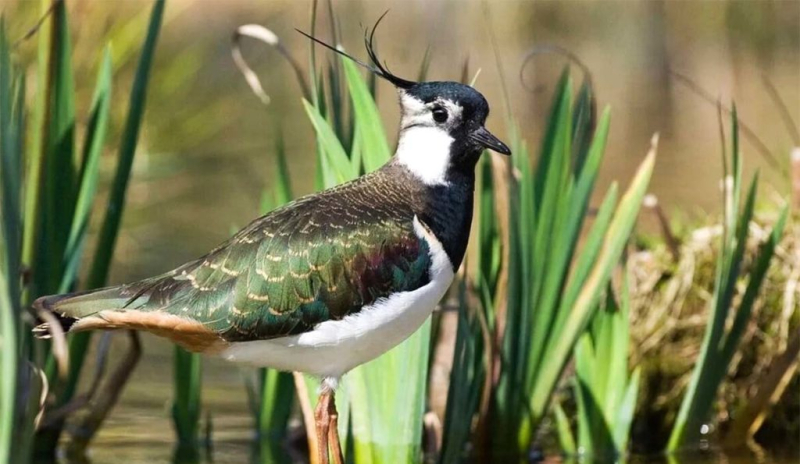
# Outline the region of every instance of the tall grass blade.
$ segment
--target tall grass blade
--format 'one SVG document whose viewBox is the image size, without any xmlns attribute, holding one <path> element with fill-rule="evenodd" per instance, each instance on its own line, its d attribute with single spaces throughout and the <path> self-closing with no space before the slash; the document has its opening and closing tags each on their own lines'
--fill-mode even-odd
<svg viewBox="0 0 800 464">
<path fill-rule="evenodd" d="M 626 450 L 638 394 L 639 368 L 630 375 L 628 369 L 629 318 L 630 301 L 627 271 L 623 268 L 623 280 L 619 295 L 615 298 L 613 286 L 609 284 L 605 301 L 600 310 L 595 313 L 590 324 L 575 348 L 575 371 L 574 390 L 577 406 L 578 449 L 582 457 L 597 460 L 615 460 L 623 456 Z M 556 420 L 561 421 L 556 410 Z M 567 433 L 559 431 L 560 436 Z M 568 447 L 565 452 L 570 452 Z"/>
<path fill-rule="evenodd" d="M 43 90 L 36 92 L 31 118 L 32 122 L 27 140 L 26 161 L 28 166 L 25 179 L 25 198 L 24 215 L 26 222 L 23 233 L 22 262 L 26 269 L 36 269 L 37 251 L 40 251 L 42 230 L 44 225 L 42 213 L 44 206 L 42 196 L 45 158 L 44 149 L 47 126 L 46 116 L 49 112 L 50 101 L 48 92 L 51 64 L 50 56 L 51 52 L 50 39 L 54 21 L 51 14 L 50 20 L 45 21 L 38 32 L 38 41 L 36 83 L 36 88 Z M 24 290 L 23 301 L 26 305 L 43 292 L 43 272 L 34 271 L 30 283 Z M 40 11 L 44 14 L 53 6 L 50 0 L 40 0 Z M 27 336 L 29 343 L 31 337 Z"/>
<path fill-rule="evenodd" d="M 112 73 L 111 50 L 108 46 L 104 53 L 98 76 L 94 95 L 92 101 L 90 116 L 84 142 L 82 162 L 78 178 L 78 191 L 75 209 L 67 242 L 64 259 L 65 263 L 65 270 L 62 276 L 59 292 L 67 292 L 73 284 L 76 278 L 87 230 L 98 180 L 99 163 L 105 140 L 109 119 L 111 96 L 111 77 Z"/>
<path fill-rule="evenodd" d="M 608 283 L 614 266 L 618 263 L 634 225 L 643 198 L 651 177 L 655 161 L 655 144 L 640 166 L 627 191 L 623 196 L 610 224 L 596 261 L 571 307 L 571 316 L 558 334 L 558 339 L 548 346 L 544 356 L 545 361 L 540 376 L 535 384 L 531 399 L 531 409 L 536 416 L 543 417 L 551 395 L 568 359 L 570 351 L 592 314 L 592 309 L 597 303 L 602 291 Z"/>
<path fill-rule="evenodd" d="M 349 374 L 348 387 L 350 391 L 352 431 L 355 445 L 355 462 L 359 464 L 366 463 L 400 462 L 419 462 L 421 458 L 422 420 L 424 410 L 427 375 L 427 365 L 431 328 L 429 318 L 417 332 L 404 342 L 377 359 L 355 369 Z"/>
<path fill-rule="evenodd" d="M 751 267 L 747 273 L 749 280 L 737 309 L 735 303 L 736 284 L 740 280 L 745 257 L 746 244 L 750 223 L 753 218 L 758 179 L 757 174 L 752 181 L 741 213 L 739 207 L 741 192 L 742 162 L 739 147 L 737 114 L 734 106 L 731 116 L 731 147 L 732 183 L 725 178 L 723 230 L 716 270 L 716 276 L 713 297 L 709 306 L 709 316 L 699 358 L 694 368 L 667 445 L 667 451 L 675 452 L 699 439 L 702 425 L 709 420 L 719 387 L 725 377 L 746 325 L 750 318 L 755 301 L 783 231 L 788 210 L 784 207 L 769 237 L 760 247 Z M 732 322 L 728 325 L 732 310 L 734 314 Z"/>
<path fill-rule="evenodd" d="M 105 285 L 122 216 L 133 160 L 137 146 L 140 128 L 144 113 L 150 73 L 164 10 L 164 0 L 156 0 L 153 7 L 145 41 L 135 74 L 129 100 L 129 108 L 120 144 L 118 165 L 110 193 L 105 217 L 99 235 L 95 256 L 87 284 L 90 289 Z"/>
<path fill-rule="evenodd" d="M 127 188 L 145 106 L 149 76 L 156 44 L 163 16 L 164 0 L 156 0 L 152 11 L 145 41 L 135 74 L 129 100 L 129 107 L 119 149 L 119 161 L 109 196 L 104 219 L 102 223 L 92 263 L 86 283 L 86 288 L 96 288 L 105 286 L 124 208 Z M 70 339 L 70 346 L 71 371 L 59 403 L 64 404 L 74 395 L 91 336 L 89 331 L 73 335 Z"/>
<path fill-rule="evenodd" d="M 57 292 L 69 292 L 75 284 L 85 241 L 98 179 L 100 156 L 103 150 L 110 112 L 112 63 L 110 47 L 106 47 L 101 63 L 91 107 L 90 117 L 85 136 L 82 161 L 76 184 L 76 201 L 63 258 L 64 266 Z M 67 383 L 61 399 L 62 403 L 68 401 L 75 394 L 76 382 L 83 364 L 83 360 L 88 346 L 88 337 L 83 340 L 76 336 L 70 341 L 71 357 L 73 361 L 69 365 L 69 374 Z M 46 369 L 49 377 L 53 379 L 54 359 L 50 358 Z"/>
<path fill-rule="evenodd" d="M 189 352 L 176 345 L 174 349 L 174 395 L 172 407 L 172 415 L 178 441 L 178 448 L 189 450 L 197 448 L 200 435 L 199 423 L 201 412 L 201 398 L 202 364 L 199 354 Z"/>
<path fill-rule="evenodd" d="M 390 151 L 382 120 L 374 99 L 368 87 L 355 64 L 351 61 L 346 59 L 341 61 L 350 94 L 357 133 L 360 137 L 364 166 L 367 172 L 373 171 L 383 165 L 390 158 Z"/>
<path fill-rule="evenodd" d="M 749 275 L 749 280 L 735 317 L 728 333 L 721 348 L 721 357 L 723 364 L 728 365 L 731 361 L 740 341 L 750 317 L 756 299 L 769 267 L 775 254 L 775 250 L 783 234 L 788 216 L 789 207 L 784 205 L 767 240 L 761 244 Z"/>
<path fill-rule="evenodd" d="M 282 133 L 279 133 L 276 149 L 276 170 L 274 187 L 276 207 L 288 203 L 294 196 L 292 188 L 291 177 L 289 173 L 284 141 Z"/>
<path fill-rule="evenodd" d="M 569 420 L 560 403 L 556 402 L 553 406 L 553 411 L 555 419 L 555 424 L 558 441 L 563 452 L 569 455 L 573 455 L 577 453 L 576 441 L 572 432 Z"/>
<path fill-rule="evenodd" d="M 574 170 L 577 175 L 581 174 L 592 139 L 591 136 L 594 131 L 597 122 L 596 117 L 596 102 L 594 96 L 593 89 L 590 82 L 585 80 L 580 88 L 573 113 L 573 141 L 572 145 L 573 153 Z"/>
<path fill-rule="evenodd" d="M 280 443 L 286 436 L 294 402 L 294 396 L 295 392 L 292 374 L 271 369 L 264 368 L 259 370 L 260 390 L 258 403 L 254 412 L 258 434 L 261 444 L 260 448 L 263 454 L 273 456 L 277 453 L 275 449 L 280 447 Z M 273 184 L 273 191 L 274 203 L 269 207 L 264 208 L 263 213 L 287 203 L 294 197 L 287 162 L 283 137 L 280 133 L 276 146 L 276 169 Z"/>
<path fill-rule="evenodd" d="M 0 381 L 0 428 L 0 462 L 13 462 L 14 440 L 15 433 L 17 388 L 17 371 L 19 367 L 19 362 L 17 346 L 18 342 L 15 307 L 10 299 L 11 294 L 5 266 L 0 273 L 0 303 L 2 307 L 0 315 L 0 338 L 2 349 L 0 353 L 0 371 L 2 375 L 2 381 Z M 8 252 L 5 241 L 5 236 L 3 236 L 3 251 L 4 257 Z"/>
<path fill-rule="evenodd" d="M 444 421 L 443 440 L 438 462 L 442 464 L 458 462 L 465 453 L 473 425 L 473 419 L 478 409 L 486 373 L 483 355 L 483 336 L 477 308 L 471 307 L 468 298 L 466 279 L 461 279 L 458 288 L 458 321 L 452 368 L 450 375 Z"/>
<path fill-rule="evenodd" d="M 631 427 L 633 423 L 640 385 L 641 373 L 641 368 L 637 366 L 633 371 L 618 410 L 615 417 L 616 420 L 612 427 L 613 438 L 621 455 L 628 447 L 630 437 Z"/>
<path fill-rule="evenodd" d="M 261 379 L 260 405 L 257 415 L 259 438 L 263 440 L 282 440 L 286 437 L 288 424 L 291 417 L 294 394 L 294 386 L 291 374 L 273 369 L 260 369 Z"/>
<path fill-rule="evenodd" d="M 0 15 L 0 170 L 0 187 L 2 224 L 0 242 L 0 372 L 3 376 L 0 380 L 0 462 L 12 462 L 15 451 L 15 431 L 20 429 L 17 422 L 17 398 L 19 387 L 17 371 L 21 368 L 20 349 L 21 344 L 19 287 L 21 236 L 21 181 L 22 177 L 21 162 L 21 141 L 24 131 L 20 108 L 24 104 L 21 81 L 17 78 L 13 68 L 6 34 L 4 17 Z"/>
<path fill-rule="evenodd" d="M 74 209 L 76 176 L 75 160 L 73 159 L 75 124 L 74 91 L 71 60 L 71 42 L 65 1 L 56 2 L 52 15 L 53 27 L 51 41 L 49 95 L 50 103 L 44 147 L 45 164 L 44 203 L 44 221 L 41 260 L 36 269 L 42 275 L 41 290 L 50 293 L 58 291 L 64 267 L 63 256 L 64 256 Z"/>
<path fill-rule="evenodd" d="M 40 38 L 38 92 L 42 96 L 34 114 L 39 132 L 32 135 L 36 140 L 29 178 L 32 183 L 26 186 L 27 193 L 26 208 L 31 207 L 32 211 L 26 210 L 24 239 L 24 261 L 26 268 L 31 269 L 31 281 L 25 296 L 25 305 L 29 304 L 32 297 L 47 293 L 55 293 L 59 288 L 64 267 L 64 256 L 74 209 L 75 193 L 75 161 L 73 156 L 75 125 L 74 95 L 71 59 L 71 47 L 66 6 L 63 1 L 53 3 L 48 32 Z M 63 424 L 56 424 L 51 428 L 42 428 L 37 433 L 35 452 L 44 455 L 53 455 Z M 43 358 L 48 357 L 45 372 L 53 384 L 55 362 L 46 352 L 49 343 L 38 342 L 32 345 L 35 352 L 29 356 L 42 364 Z M 28 426 L 33 421 L 28 417 Z M 35 211 L 35 216 L 28 215 Z"/>
<path fill-rule="evenodd" d="M 306 112 L 314 127 L 323 155 L 325 162 L 323 166 L 323 178 L 334 178 L 334 184 L 342 183 L 357 177 L 357 172 L 353 168 L 347 155 L 341 143 L 332 128 L 319 111 L 311 104 L 304 100 L 303 102 Z"/>
</svg>

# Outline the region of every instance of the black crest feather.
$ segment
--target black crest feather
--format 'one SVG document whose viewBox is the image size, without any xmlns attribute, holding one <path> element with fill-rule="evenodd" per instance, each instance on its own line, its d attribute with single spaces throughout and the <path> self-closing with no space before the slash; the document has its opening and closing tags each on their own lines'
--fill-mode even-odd
<svg viewBox="0 0 800 464">
<path fill-rule="evenodd" d="M 365 30 L 364 43 L 369 57 L 372 64 L 366 63 L 329 44 L 322 41 L 298 29 L 295 29 L 302 35 L 334 52 L 351 60 L 378 76 L 388 81 L 397 87 L 404 89 L 409 89 L 418 83 L 416 82 L 404 79 L 390 72 L 385 62 L 381 63 L 374 46 L 374 38 L 377 27 L 388 12 L 387 9 L 378 19 L 370 31 Z"/>
</svg>

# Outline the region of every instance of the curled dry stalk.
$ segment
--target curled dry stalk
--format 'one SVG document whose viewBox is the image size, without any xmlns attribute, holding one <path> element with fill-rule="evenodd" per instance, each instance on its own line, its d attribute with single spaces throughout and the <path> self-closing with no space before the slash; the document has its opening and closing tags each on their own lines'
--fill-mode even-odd
<svg viewBox="0 0 800 464">
<path fill-rule="evenodd" d="M 21 45 L 24 42 L 36 35 L 39 30 L 40 30 L 44 23 L 52 13 L 59 2 L 64 0 L 53 0 L 50 5 L 39 18 L 36 22 L 25 34 L 13 42 L 12 48 L 15 49 Z"/>
<path fill-rule="evenodd" d="M 743 136 L 755 147 L 757 151 L 767 162 L 772 168 L 779 172 L 785 172 L 785 170 L 766 145 L 748 125 L 739 120 L 739 128 Z M 680 83 L 696 95 L 705 101 L 719 108 L 729 115 L 734 111 L 731 107 L 722 104 L 707 91 L 702 88 L 691 78 L 675 70 L 670 70 L 670 74 Z"/>
<path fill-rule="evenodd" d="M 108 357 L 110 350 L 111 333 L 106 331 L 103 335 L 97 348 L 97 356 L 94 375 L 92 381 L 88 390 L 84 393 L 74 397 L 66 404 L 47 412 L 41 424 L 42 427 L 48 427 L 53 426 L 59 422 L 64 420 L 71 414 L 89 405 L 94 398 L 97 391 L 102 382 L 103 377 L 106 369 Z"/>
<path fill-rule="evenodd" d="M 295 73 L 303 94 L 303 98 L 310 101 L 312 97 L 305 74 L 299 64 L 283 45 L 277 35 L 270 30 L 260 25 L 254 24 L 247 24 L 237 28 L 233 35 L 231 52 L 235 63 L 253 92 L 265 105 L 270 104 L 270 98 L 263 89 L 260 80 L 254 71 L 250 67 L 244 58 L 241 51 L 241 39 L 244 37 L 250 37 L 260 41 L 276 49 L 288 62 Z"/>
<path fill-rule="evenodd" d="M 49 384 L 47 378 L 47 376 L 42 369 L 37 368 L 34 364 L 27 360 L 27 367 L 38 376 L 40 384 L 40 390 L 38 408 L 38 412 L 33 421 L 34 428 L 38 428 L 44 415 L 45 407 L 49 391 Z"/>
<path fill-rule="evenodd" d="M 536 87 L 528 85 L 524 79 L 524 72 L 530 62 L 531 64 L 535 58 L 542 55 L 556 55 L 561 56 L 578 66 L 583 74 L 585 82 L 589 87 L 593 87 L 592 76 L 590 69 L 579 57 L 569 50 L 560 46 L 553 44 L 543 44 L 532 48 L 527 53 L 520 68 L 519 77 L 520 82 L 523 87 L 530 92 L 534 93 L 539 91 Z M 593 101 L 592 111 L 596 114 L 596 108 Z"/>
<path fill-rule="evenodd" d="M 53 314 L 46 311 L 37 311 L 37 317 L 47 324 L 48 337 L 51 341 L 50 348 L 54 359 L 55 359 L 59 377 L 63 380 L 67 377 L 69 370 L 69 349 L 65 333 L 58 320 Z"/>
<path fill-rule="evenodd" d="M 126 333 L 130 342 L 129 348 L 114 370 L 109 376 L 103 388 L 97 392 L 90 404 L 88 414 L 77 423 L 71 432 L 72 440 L 68 447 L 68 454 L 81 456 L 85 454 L 86 449 L 109 413 L 118 400 L 128 380 L 141 356 L 141 343 L 139 333 L 127 329 Z"/>
</svg>

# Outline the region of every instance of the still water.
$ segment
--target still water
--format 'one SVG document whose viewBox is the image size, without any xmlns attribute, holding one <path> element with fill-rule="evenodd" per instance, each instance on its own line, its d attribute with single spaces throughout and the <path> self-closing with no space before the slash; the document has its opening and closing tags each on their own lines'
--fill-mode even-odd
<svg viewBox="0 0 800 464">
<path fill-rule="evenodd" d="M 174 448 L 174 435 L 170 418 L 170 400 L 172 396 L 171 369 L 171 351 L 169 344 L 157 338 L 145 335 L 143 339 L 144 355 L 120 401 L 97 436 L 85 459 L 79 459 L 62 457 L 59 461 L 65 464 L 114 464 L 121 463 L 138 464 L 179 463 L 252 464 L 297 463 L 308 462 L 303 454 L 304 438 L 299 433 L 286 444 L 268 444 L 261 448 L 253 441 L 252 417 L 248 408 L 244 379 L 254 373 L 250 370 L 238 368 L 214 358 L 205 357 L 203 400 L 205 411 L 212 418 L 212 445 L 210 450 L 202 450 L 200 456 L 180 454 Z M 669 458 L 661 456 L 636 456 L 626 462 L 633 464 L 736 464 L 754 463 L 795 464 L 800 462 L 800 450 L 795 443 L 787 450 L 777 452 L 753 451 L 747 449 L 728 451 L 710 451 Z M 124 348 L 123 337 L 116 337 L 111 348 L 117 356 Z M 576 462 L 557 456 L 548 456 L 544 462 Z M 519 464 L 531 463 L 522 459 Z"/>
<path fill-rule="evenodd" d="M 532 93 L 517 78 L 524 55 L 533 45 L 556 44 L 571 50 L 590 68 L 600 104 L 612 106 L 612 127 L 598 191 L 603 193 L 613 179 L 626 183 L 643 156 L 653 132 L 661 132 L 661 146 L 651 188 L 675 217 L 693 219 L 718 210 L 719 146 L 716 110 L 674 79 L 673 70 L 690 77 L 717 99 L 738 104 L 741 119 L 757 133 L 780 163 L 784 163 L 792 143 L 775 104 L 767 97 L 763 80 L 766 75 L 778 90 L 795 120 L 800 120 L 800 2 L 492 2 L 489 15 L 479 1 L 334 1 L 344 45 L 360 57 L 361 27 L 391 8 L 379 35 L 381 53 L 399 75 L 414 76 L 427 46 L 432 46 L 431 79 L 457 79 L 468 56 L 472 72 L 482 69 L 476 84 L 495 108 L 488 124 L 494 133 L 505 133 L 500 79 L 488 30 L 495 31 L 511 100 L 510 110 L 535 153 L 549 103 L 549 93 L 564 61 L 544 57 L 524 74 Z M 230 60 L 229 36 L 237 26 L 253 22 L 272 28 L 301 63 L 307 63 L 307 45 L 292 29 L 308 26 L 309 1 L 253 1 L 170 0 L 154 67 L 147 115 L 110 282 L 118 283 L 160 273 L 204 253 L 257 215 L 259 200 L 272 175 L 276 134 L 283 133 L 297 193 L 310 192 L 313 175 L 313 133 L 300 105 L 300 93 L 291 71 L 275 52 L 249 42 L 245 49 L 273 102 L 268 108 L 253 97 Z M 147 336 L 142 359 L 117 408 L 111 414 L 90 451 L 92 464 L 170 462 L 174 451 L 170 415 L 172 348 L 166 343 Z M 89 93 L 99 39 L 113 33 L 119 66 L 115 75 L 115 96 L 125 96 L 135 61 L 136 40 L 145 20 L 149 2 L 75 2 L 71 2 L 77 66 L 86 69 L 75 81 Z M 260 462 L 250 443 L 252 434 L 243 377 L 251 374 L 210 358 L 204 365 L 204 407 L 213 420 L 213 463 Z M 746 141 L 742 142 L 748 171 L 761 167 L 767 180 L 767 198 L 778 199 L 786 195 L 786 178 Z M 680 462 L 798 462 L 798 456 L 784 458 L 736 453 L 695 456 Z M 390 139 L 398 118 L 393 90 L 382 84 L 377 92 Z M 110 178 L 113 156 L 107 156 L 103 173 Z M 7 0 L 22 9 L 38 3 Z M 323 18 L 320 34 L 329 34 Z M 662 462 L 652 458 L 636 462 Z"/>
</svg>

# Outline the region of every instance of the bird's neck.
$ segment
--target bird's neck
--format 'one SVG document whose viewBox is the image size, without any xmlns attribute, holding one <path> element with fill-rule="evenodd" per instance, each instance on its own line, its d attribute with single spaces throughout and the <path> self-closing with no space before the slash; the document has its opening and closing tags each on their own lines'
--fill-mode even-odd
<svg viewBox="0 0 800 464">
<path fill-rule="evenodd" d="M 412 210 L 426 224 L 441 243 L 456 271 L 463 260 L 470 232 L 473 210 L 473 201 L 475 181 L 474 168 L 464 169 L 454 166 L 449 166 L 442 176 L 443 182 L 430 183 L 413 170 L 413 166 L 408 166 L 398 154 L 387 165 L 385 169 L 392 171 L 390 175 L 401 190 L 412 189 L 415 193 L 408 198 L 414 198 Z"/>
<path fill-rule="evenodd" d="M 448 174 L 448 183 L 443 185 L 425 185 L 427 202 L 420 218 L 427 224 L 442 244 L 453 266 L 454 270 L 458 269 L 464 257 L 470 233 L 473 213 L 473 202 L 475 182 L 474 172 L 465 172 L 450 170 Z"/>
</svg>

